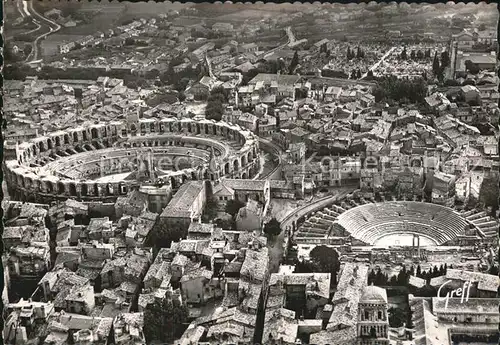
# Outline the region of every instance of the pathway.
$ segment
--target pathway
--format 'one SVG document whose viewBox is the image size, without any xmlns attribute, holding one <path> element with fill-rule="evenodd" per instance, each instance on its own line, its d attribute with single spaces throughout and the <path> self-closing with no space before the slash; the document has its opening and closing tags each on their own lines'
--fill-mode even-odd
<svg viewBox="0 0 500 345">
<path fill-rule="evenodd" d="M 310 213 L 323 208 L 331 204 L 339 198 L 343 197 L 357 189 L 356 187 L 341 187 L 334 190 L 333 193 L 323 197 L 318 198 L 317 196 L 313 197 L 313 200 L 307 202 L 306 204 L 295 209 L 281 221 L 281 225 L 282 231 L 274 241 L 270 245 L 269 251 L 270 261 L 270 269 L 272 273 L 277 273 L 280 265 L 283 259 L 284 250 L 283 246 L 285 233 L 285 228 L 290 227 L 291 229 L 293 222 Z"/>
<path fill-rule="evenodd" d="M 283 163 L 282 158 L 283 150 L 277 145 L 271 141 L 263 138 L 259 137 L 259 145 L 262 150 L 262 146 L 266 146 L 270 148 L 271 148 L 272 153 L 270 154 L 273 154 L 278 157 L 279 161 L 275 168 L 270 172 L 264 176 L 261 176 L 262 171 L 259 172 L 259 179 L 264 179 L 271 178 L 271 180 L 274 174 L 280 169 Z M 261 163 L 261 168 L 263 171 L 263 166 Z"/>
<path fill-rule="evenodd" d="M 389 51 L 384 54 L 379 61 L 374 64 L 374 65 L 368 70 L 373 72 L 379 66 L 396 48 L 397 47 L 392 47 Z M 367 77 L 368 73 L 368 71 L 363 74 L 361 79 L 363 79 Z"/>
</svg>

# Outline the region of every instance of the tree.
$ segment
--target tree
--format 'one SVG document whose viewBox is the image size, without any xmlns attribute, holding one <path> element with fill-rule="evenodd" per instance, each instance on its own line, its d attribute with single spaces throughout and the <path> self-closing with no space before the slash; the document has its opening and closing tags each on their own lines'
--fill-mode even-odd
<svg viewBox="0 0 500 345">
<path fill-rule="evenodd" d="M 326 146 L 324 145 L 322 145 L 319 147 L 318 154 L 320 157 L 325 157 L 330 155 L 331 153 L 330 149 Z"/>
<path fill-rule="evenodd" d="M 409 272 L 409 275 L 414 276 L 415 274 L 415 269 L 413 265 L 412 266 Z"/>
<path fill-rule="evenodd" d="M 224 108 L 223 103 L 227 102 L 227 96 L 223 88 L 219 87 L 213 89 L 210 94 L 208 99 L 207 106 L 205 111 L 205 115 L 207 119 L 213 119 L 216 121 L 220 121 L 224 112 Z"/>
<path fill-rule="evenodd" d="M 437 266 L 434 266 L 432 275 L 433 278 L 439 276 L 440 274 L 439 275 L 439 270 Z"/>
<path fill-rule="evenodd" d="M 4 49 L 4 57 L 6 62 L 14 62 L 18 60 L 19 60 L 19 56 L 15 55 L 12 48 L 7 46 L 5 46 Z"/>
<path fill-rule="evenodd" d="M 28 44 L 26 46 L 25 44 L 23 51 L 25 55 L 25 56 L 29 56 L 29 55 L 32 51 L 32 46 Z"/>
<path fill-rule="evenodd" d="M 293 74 L 295 69 L 299 63 L 298 51 L 295 51 L 295 52 L 291 61 L 289 68 L 289 74 Z"/>
<path fill-rule="evenodd" d="M 406 269 L 406 265 L 405 267 L 404 264 L 398 275 L 397 280 L 397 281 L 400 286 L 404 286 L 406 285 L 409 278 L 408 273 Z"/>
<path fill-rule="evenodd" d="M 444 68 L 449 66 L 450 64 L 450 59 L 448 51 L 445 51 L 441 53 L 441 68 Z"/>
<path fill-rule="evenodd" d="M 378 269 L 375 275 L 374 285 L 381 286 L 387 285 L 388 283 L 388 278 L 386 274 L 382 273 L 383 272 L 379 269 Z"/>
<path fill-rule="evenodd" d="M 245 206 L 241 201 L 235 199 L 231 199 L 226 203 L 225 212 L 229 214 L 234 217 L 235 217 L 238 212 L 241 208 Z"/>
<path fill-rule="evenodd" d="M 134 45 L 135 41 L 132 37 L 127 37 L 125 40 L 124 44 L 127 46 Z"/>
<path fill-rule="evenodd" d="M 279 221 L 278 222 L 276 218 L 272 218 L 264 227 L 264 233 L 269 236 L 272 237 L 279 235 L 281 231 L 281 225 Z"/>
<path fill-rule="evenodd" d="M 360 47 L 358 45 L 356 56 L 358 59 L 362 58 L 362 52 Z"/>
<path fill-rule="evenodd" d="M 332 283 L 336 281 L 336 275 L 340 267 L 339 259 L 337 251 L 333 248 L 323 245 L 319 246 L 316 246 L 310 253 L 309 257 L 313 268 L 313 272 L 330 273 L 332 274 Z"/>
<path fill-rule="evenodd" d="M 184 92 L 186 89 L 190 81 L 190 79 L 188 78 L 182 78 L 174 82 L 174 89 L 179 92 Z"/>
<path fill-rule="evenodd" d="M 427 84 L 423 78 L 418 78 L 410 80 L 400 79 L 394 76 L 390 76 L 388 77 L 380 78 L 378 84 L 373 89 L 372 93 L 375 97 L 376 102 L 379 102 L 383 100 L 400 102 L 406 99 L 413 103 L 423 103 L 427 93 Z"/>
<path fill-rule="evenodd" d="M 406 323 L 408 316 L 406 310 L 402 308 L 395 308 L 391 307 L 388 311 L 389 315 L 389 323 L 390 327 L 394 327 L 394 328 L 403 326 L 404 323 Z"/>
<path fill-rule="evenodd" d="M 217 227 L 224 229 L 234 229 L 234 227 L 235 223 L 233 218 L 230 214 L 226 213 L 223 213 L 214 220 L 214 224 L 215 223 Z"/>
<path fill-rule="evenodd" d="M 405 46 L 401 54 L 401 59 L 406 60 L 407 58 L 407 53 L 406 48 Z"/>
<path fill-rule="evenodd" d="M 311 273 L 313 272 L 312 267 L 308 262 L 301 260 L 296 260 L 295 265 L 294 273 Z"/>
<path fill-rule="evenodd" d="M 373 269 L 369 272 L 368 277 L 368 285 L 370 285 L 374 284 L 376 275 Z"/>
<path fill-rule="evenodd" d="M 321 75 L 324 77 L 337 78 L 349 79 L 349 75 L 342 71 L 336 71 L 328 69 L 325 69 L 321 71 Z"/>
<path fill-rule="evenodd" d="M 432 68 L 434 75 L 436 75 L 437 76 L 440 72 L 440 67 L 439 60 L 437 54 L 437 52 L 435 52 Z"/>
<path fill-rule="evenodd" d="M 177 305 L 172 302 L 173 301 L 166 298 L 161 301 L 156 300 L 154 304 L 148 306 L 144 312 L 144 333 L 147 343 L 152 343 L 158 341 L 166 343 L 171 343 L 176 339 L 180 338 L 185 328 L 184 324 L 188 321 L 188 308 L 184 305 Z"/>
<path fill-rule="evenodd" d="M 489 176 L 485 176 L 480 187 L 479 199 L 480 203 L 484 204 L 487 207 L 491 207 L 494 214 L 498 210 L 499 206 L 499 180 L 498 175 L 493 175 L 493 174 Z"/>
<path fill-rule="evenodd" d="M 447 86 L 459 86 L 460 84 L 457 80 L 453 79 L 447 79 L 446 81 L 445 79 L 444 85 Z"/>
<path fill-rule="evenodd" d="M 207 199 L 202 217 L 202 220 L 206 222 L 210 222 L 211 221 L 217 217 L 217 213 L 218 205 L 217 201 L 213 196 L 209 197 L 207 195 Z"/>
<path fill-rule="evenodd" d="M 480 67 L 476 64 L 471 62 L 473 61 L 469 60 L 466 60 L 465 62 L 465 66 L 468 71 L 472 74 L 478 74 L 480 71 Z"/>
<path fill-rule="evenodd" d="M 354 56 L 354 53 L 352 52 L 351 47 L 347 47 L 347 60 L 351 60 Z"/>
<path fill-rule="evenodd" d="M 320 49 L 320 53 L 325 53 L 326 55 L 328 50 L 327 48 L 327 44 L 325 43 L 321 45 Z"/>
</svg>

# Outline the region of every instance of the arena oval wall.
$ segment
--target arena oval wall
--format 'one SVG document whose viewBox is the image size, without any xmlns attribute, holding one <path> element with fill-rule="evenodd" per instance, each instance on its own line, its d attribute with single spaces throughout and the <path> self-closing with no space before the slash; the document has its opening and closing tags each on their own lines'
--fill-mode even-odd
<svg viewBox="0 0 500 345">
<path fill-rule="evenodd" d="M 63 176 L 53 171 L 60 169 L 71 171 L 72 167 L 79 168 L 88 165 L 85 173 L 90 176 L 95 174 L 103 165 L 111 165 L 118 160 L 128 159 L 133 163 L 140 153 L 151 152 L 156 155 L 171 154 L 174 149 L 187 151 L 183 154 L 193 156 L 191 151 L 195 151 L 194 159 L 198 159 L 201 164 L 174 172 L 168 179 L 178 187 L 187 180 L 200 179 L 214 180 L 221 177 L 236 178 L 251 178 L 258 173 L 260 166 L 260 157 L 258 139 L 254 134 L 236 125 L 208 120 L 166 118 L 162 119 L 141 119 L 136 122 L 126 122 L 116 121 L 54 132 L 16 145 L 14 154 L 8 154 L 17 158 L 8 160 L 4 164 L 5 177 L 11 199 L 34 202 L 46 202 L 71 198 L 83 201 L 111 201 L 122 195 L 126 195 L 132 186 L 137 185 L 137 181 L 126 181 L 103 183 L 84 177 Z M 213 162 L 208 161 L 213 153 L 218 158 Z M 232 149 L 231 145 L 236 145 L 238 149 Z M 71 160 L 72 155 L 79 160 Z"/>
</svg>

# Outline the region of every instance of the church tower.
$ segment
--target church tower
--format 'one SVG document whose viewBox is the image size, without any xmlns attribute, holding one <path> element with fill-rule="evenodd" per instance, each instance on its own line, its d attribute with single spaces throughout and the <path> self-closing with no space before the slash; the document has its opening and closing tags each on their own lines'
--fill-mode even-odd
<svg viewBox="0 0 500 345">
<path fill-rule="evenodd" d="M 357 345 L 389 345 L 389 338 L 388 334 L 389 330 L 388 313 L 388 305 L 387 294 L 385 289 L 371 285 L 364 288 L 363 292 L 358 305 L 357 340 Z"/>
</svg>

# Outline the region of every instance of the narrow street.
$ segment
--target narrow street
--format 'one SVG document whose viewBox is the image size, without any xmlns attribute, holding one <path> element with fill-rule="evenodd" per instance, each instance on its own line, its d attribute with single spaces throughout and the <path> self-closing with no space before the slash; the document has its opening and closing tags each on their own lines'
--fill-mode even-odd
<svg viewBox="0 0 500 345">
<path fill-rule="evenodd" d="M 269 155 L 273 155 L 278 158 L 278 162 L 273 170 L 266 174 L 262 176 L 264 166 L 261 165 L 262 172 L 261 170 L 258 175 L 260 179 L 279 179 L 278 172 L 282 165 L 282 156 L 283 152 L 281 148 L 273 142 L 263 138 L 259 138 L 259 147 L 262 149 L 263 146 L 267 147 L 267 150 L 265 150 Z"/>
<path fill-rule="evenodd" d="M 452 43 L 451 45 L 450 43 L 451 48 L 450 61 L 450 66 L 446 67 L 445 72 L 445 79 L 454 79 L 456 62 L 457 54 L 457 49 L 456 45 Z"/>
<path fill-rule="evenodd" d="M 372 67 L 368 70 L 373 72 L 379 66 L 396 48 L 397 47 L 392 47 L 388 52 L 383 55 L 379 61 L 372 66 Z M 362 76 L 361 80 L 367 77 L 368 73 L 368 71 L 362 75 Z"/>
</svg>

